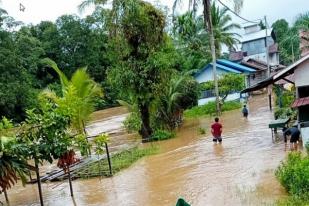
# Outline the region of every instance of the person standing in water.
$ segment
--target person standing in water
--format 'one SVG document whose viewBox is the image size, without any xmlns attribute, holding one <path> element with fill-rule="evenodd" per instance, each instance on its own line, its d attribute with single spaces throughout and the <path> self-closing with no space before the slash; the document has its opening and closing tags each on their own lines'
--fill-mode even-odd
<svg viewBox="0 0 309 206">
<path fill-rule="evenodd" d="M 242 111 L 243 117 L 247 118 L 248 116 L 248 110 L 246 106 L 247 105 L 244 105 Z"/>
<path fill-rule="evenodd" d="M 216 116 L 215 121 L 211 126 L 211 132 L 213 136 L 213 142 L 217 143 L 217 142 L 221 143 L 222 141 L 222 136 L 221 138 L 222 130 L 222 124 L 219 123 L 219 118 L 217 117 Z"/>
</svg>

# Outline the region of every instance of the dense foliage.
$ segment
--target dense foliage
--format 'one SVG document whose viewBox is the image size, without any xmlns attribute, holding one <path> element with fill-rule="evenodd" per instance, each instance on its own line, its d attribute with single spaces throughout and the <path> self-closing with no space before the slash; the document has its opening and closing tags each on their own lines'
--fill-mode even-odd
<svg viewBox="0 0 309 206">
<path fill-rule="evenodd" d="M 301 14 L 297 16 L 295 21 L 291 27 L 285 19 L 280 19 L 275 22 L 274 22 L 272 26 L 276 35 L 276 38 L 279 45 L 279 51 L 280 59 L 281 63 L 287 65 L 295 61 L 299 58 L 300 54 L 300 50 L 299 46 L 300 42 L 299 35 L 299 31 L 304 30 L 308 31 L 309 29 L 309 13 L 307 12 L 308 13 Z"/>
<path fill-rule="evenodd" d="M 276 172 L 277 177 L 281 183 L 287 190 L 287 191 L 293 196 L 284 202 L 288 203 L 291 202 L 294 206 L 296 202 L 301 202 L 300 206 L 301 205 L 309 204 L 309 159 L 308 155 L 304 156 L 298 152 L 291 152 L 288 156 L 287 160 L 280 165 Z M 307 145 L 307 152 L 309 147 Z"/>
</svg>

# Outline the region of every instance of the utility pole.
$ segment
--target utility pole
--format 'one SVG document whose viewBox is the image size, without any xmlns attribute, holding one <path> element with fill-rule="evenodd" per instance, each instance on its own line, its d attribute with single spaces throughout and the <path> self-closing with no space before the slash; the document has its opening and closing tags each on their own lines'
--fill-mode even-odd
<svg viewBox="0 0 309 206">
<path fill-rule="evenodd" d="M 266 16 L 264 16 L 265 26 L 265 33 L 266 31 L 265 42 L 266 55 L 267 65 L 267 73 L 269 78 L 271 76 L 271 72 L 269 62 L 269 56 L 268 43 L 267 38 L 268 34 L 267 27 L 267 21 Z M 272 87 L 270 86 L 268 86 L 268 91 L 269 107 L 271 111 L 272 109 L 272 98 L 271 100 Z"/>
</svg>

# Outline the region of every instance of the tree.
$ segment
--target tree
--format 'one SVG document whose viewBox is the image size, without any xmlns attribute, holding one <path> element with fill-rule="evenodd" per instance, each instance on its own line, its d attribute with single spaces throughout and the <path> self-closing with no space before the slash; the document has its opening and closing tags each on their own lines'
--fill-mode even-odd
<svg viewBox="0 0 309 206">
<path fill-rule="evenodd" d="M 71 120 L 72 126 L 77 130 L 79 134 L 83 134 L 86 135 L 85 126 L 85 122 L 93 111 L 95 106 L 94 103 L 95 98 L 102 96 L 103 93 L 101 87 L 94 81 L 90 77 L 87 73 L 85 68 L 81 68 L 75 71 L 70 80 L 66 77 L 62 71 L 60 70 L 55 62 L 49 59 L 45 59 L 43 62 L 55 70 L 59 76 L 61 82 L 62 88 L 62 92 L 63 98 L 59 98 L 55 93 L 51 93 L 49 90 L 44 93 L 60 104 L 60 106 L 67 107 L 72 111 L 72 115 Z"/>
<path fill-rule="evenodd" d="M 197 105 L 197 101 L 199 94 L 198 83 L 188 74 L 173 74 L 170 78 L 166 80 L 167 84 L 163 86 L 158 93 L 155 103 L 156 111 L 154 118 L 161 123 L 162 127 L 172 130 L 177 127 L 182 123 L 183 112 L 184 110 Z"/>
<path fill-rule="evenodd" d="M 54 159 L 57 159 L 64 155 L 70 148 L 72 145 L 72 141 L 71 134 L 68 133 L 68 127 L 70 120 L 71 112 L 69 108 L 61 108 L 57 105 L 48 99 L 41 97 L 40 100 L 40 105 L 38 108 L 27 111 L 27 117 L 25 122 L 21 125 L 21 129 L 16 135 L 16 141 L 18 146 L 16 149 L 18 153 L 22 154 L 25 159 L 30 160 L 34 160 L 36 174 L 40 198 L 40 204 L 44 206 L 42 194 L 41 183 L 39 172 L 39 164 L 42 164 L 44 160 L 52 163 Z"/>
<path fill-rule="evenodd" d="M 127 5 L 127 9 L 125 10 L 119 25 L 117 27 L 121 30 L 118 32 L 124 36 L 117 36 L 117 43 L 113 49 L 115 53 L 113 56 L 116 57 L 114 61 L 115 65 L 111 69 L 108 74 L 110 81 L 117 85 L 124 97 L 125 96 L 131 95 L 136 103 L 141 117 L 142 123 L 140 133 L 144 142 L 152 135 L 152 129 L 150 125 L 150 114 L 149 107 L 154 98 L 154 91 L 160 83 L 162 74 L 164 68 L 160 67 L 160 51 L 162 51 L 166 41 L 166 37 L 164 32 L 165 20 L 163 13 L 154 8 L 151 4 L 141 1 L 129 1 Z"/>
<path fill-rule="evenodd" d="M 297 16 L 296 20 L 293 25 L 293 26 L 290 27 L 286 20 L 282 19 L 277 20 L 272 26 L 274 31 L 276 35 L 277 41 L 279 45 L 280 62 L 283 64 L 287 65 L 295 61 L 299 58 L 300 54 L 299 43 L 300 45 L 299 32 L 301 30 L 309 30 L 309 15 L 308 13 L 304 13 Z"/>
<path fill-rule="evenodd" d="M 245 82 L 244 77 L 243 75 L 235 74 L 225 74 L 218 79 L 218 85 L 220 100 L 220 108 L 223 105 L 228 95 L 232 92 L 238 92 L 244 89 L 245 87 Z M 214 90 L 215 88 L 214 81 L 209 81 L 201 84 L 202 90 Z"/>
<path fill-rule="evenodd" d="M 26 68 L 25 69 L 26 64 L 24 64 L 26 59 L 30 60 L 34 55 L 32 55 L 25 57 L 19 53 L 20 44 L 15 41 L 12 33 L 5 31 L 0 31 L 0 74 L 1 72 L 0 81 L 0 116 L 5 116 L 16 121 L 21 121 L 25 116 L 25 110 L 28 108 L 35 107 L 36 103 L 36 91 L 33 86 L 33 77 Z"/>
<path fill-rule="evenodd" d="M 184 60 L 183 66 L 186 70 L 190 71 L 198 69 L 203 66 L 211 60 L 211 55 L 209 47 L 209 39 L 207 34 L 203 28 L 203 20 L 202 16 L 196 17 L 193 14 L 193 12 L 186 12 L 185 14 L 178 16 L 174 21 L 173 36 L 177 47 L 178 53 L 182 55 Z"/>
<path fill-rule="evenodd" d="M 228 47 L 229 48 L 234 47 L 240 41 L 236 38 L 241 36 L 240 35 L 236 33 L 230 32 L 234 29 L 239 29 L 240 25 L 235 23 L 231 23 L 232 18 L 231 17 L 228 13 L 227 14 L 228 10 L 225 6 L 221 10 L 220 8 L 216 6 L 215 2 L 213 2 L 211 6 L 212 23 L 214 32 L 215 44 L 216 51 L 218 56 L 222 55 L 221 54 L 221 46 L 224 45 Z"/>
<path fill-rule="evenodd" d="M 16 141 L 13 135 L 10 131 L 13 127 L 12 122 L 7 119 L 4 116 L 0 122 L 0 194 L 3 192 L 5 195 L 6 201 L 9 202 L 7 194 L 7 190 L 11 188 L 15 184 L 20 177 L 23 185 L 26 183 L 26 177 L 30 168 L 25 159 L 18 153 L 13 149 L 16 145 Z"/>
</svg>

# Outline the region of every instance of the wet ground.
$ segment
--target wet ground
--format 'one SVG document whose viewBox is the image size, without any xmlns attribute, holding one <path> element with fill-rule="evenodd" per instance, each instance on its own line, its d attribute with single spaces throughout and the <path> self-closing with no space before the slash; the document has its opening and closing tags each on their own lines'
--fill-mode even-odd
<svg viewBox="0 0 309 206">
<path fill-rule="evenodd" d="M 270 130 L 268 124 L 273 115 L 268 110 L 266 97 L 260 96 L 250 99 L 249 108 L 250 115 L 247 120 L 242 118 L 239 111 L 226 112 L 221 118 L 224 127 L 223 132 L 223 144 L 214 145 L 210 135 L 209 126 L 212 120 L 208 118 L 186 120 L 183 126 L 177 133 L 177 137 L 173 139 L 156 143 L 160 148 L 160 153 L 142 159 L 127 169 L 110 178 L 96 178 L 85 180 L 73 180 L 73 185 L 75 196 L 74 200 L 70 197 L 68 183 L 62 182 L 43 184 L 44 202 L 48 205 L 54 206 L 63 205 L 101 205 L 116 206 L 120 205 L 133 206 L 150 206 L 165 205 L 170 206 L 174 205 L 179 197 L 186 199 L 192 206 L 219 205 L 272 205 L 278 199 L 286 195 L 283 189 L 275 178 L 274 171 L 286 154 L 283 143 L 272 143 Z M 27 187 L 16 186 L 8 191 L 11 205 L 38 205 L 39 201 L 36 185 L 27 185 Z M 134 135 L 128 135 L 121 134 L 119 142 L 135 141 Z M 198 134 L 198 127 L 203 127 L 207 130 L 205 135 Z M 0 201 L 4 201 L 1 196 Z"/>
</svg>

